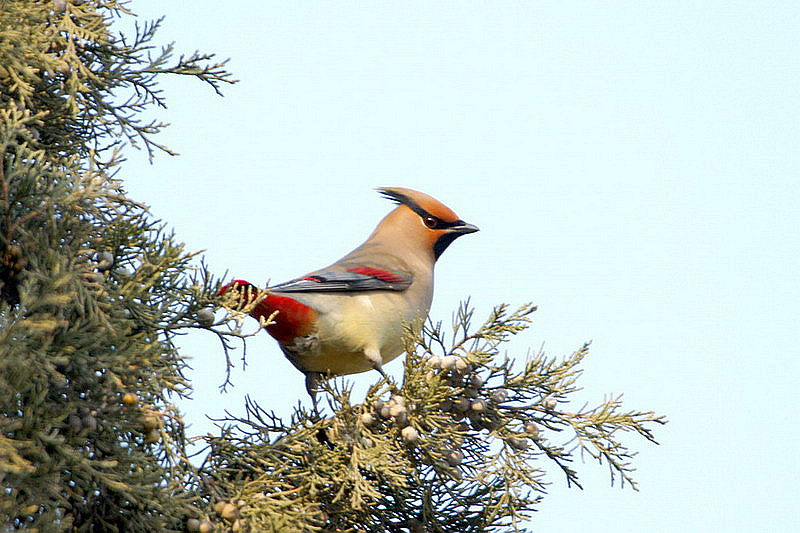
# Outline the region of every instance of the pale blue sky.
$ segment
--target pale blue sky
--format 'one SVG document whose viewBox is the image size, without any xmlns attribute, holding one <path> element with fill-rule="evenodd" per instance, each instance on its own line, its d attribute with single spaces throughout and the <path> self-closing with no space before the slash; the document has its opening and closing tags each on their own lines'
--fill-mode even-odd
<svg viewBox="0 0 800 533">
<path fill-rule="evenodd" d="M 469 295 L 482 316 L 496 303 L 538 303 L 534 327 L 512 346 L 521 357 L 528 345 L 561 355 L 592 339 L 580 398 L 598 402 L 606 394 L 623 392 L 630 408 L 657 410 L 672 422 L 657 432 L 661 447 L 628 439 L 641 453 L 637 460 L 641 493 L 609 488 L 605 467 L 582 465 L 586 491 L 568 490 L 555 470 L 552 489 L 531 526 L 537 532 L 800 530 L 797 508 L 799 430 L 797 424 L 799 253 L 800 8 L 796 2 L 160 2 L 137 0 L 131 5 L 144 18 L 168 15 L 160 38 L 188 52 L 198 48 L 231 57 L 230 68 L 241 81 L 219 98 L 199 83 L 179 78 L 163 85 L 171 108 L 159 115 L 173 124 L 159 139 L 183 155 L 158 157 L 152 166 L 134 152 L 123 172 L 129 192 L 172 226 L 190 249 L 205 249 L 210 268 L 256 282 L 286 280 L 331 262 L 360 243 L 391 206 L 372 190 L 379 185 L 403 185 L 434 194 L 482 232 L 458 240 L 439 260 L 433 317 L 447 320 L 459 301 Z M 234 373 L 235 392 L 218 395 L 224 360 L 214 337 L 198 333 L 184 342 L 194 361 L 195 401 L 181 404 L 196 433 L 207 431 L 205 416 L 240 410 L 246 392 L 263 405 L 284 413 L 304 395 L 302 380 L 265 333 L 250 342 L 248 370 Z M 376 378 L 366 373 L 355 379 L 361 387 Z M 399 361 L 386 368 L 397 375 Z"/>
</svg>

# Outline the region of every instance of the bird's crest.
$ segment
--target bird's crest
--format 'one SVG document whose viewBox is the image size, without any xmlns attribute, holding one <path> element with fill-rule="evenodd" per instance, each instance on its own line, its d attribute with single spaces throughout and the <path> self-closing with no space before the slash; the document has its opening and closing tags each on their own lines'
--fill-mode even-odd
<svg viewBox="0 0 800 533">
<path fill-rule="evenodd" d="M 449 208 L 434 198 L 424 193 L 412 189 L 397 187 L 382 187 L 377 189 L 384 197 L 398 204 L 407 206 L 422 217 L 431 215 L 445 222 L 455 222 L 460 218 Z"/>
</svg>

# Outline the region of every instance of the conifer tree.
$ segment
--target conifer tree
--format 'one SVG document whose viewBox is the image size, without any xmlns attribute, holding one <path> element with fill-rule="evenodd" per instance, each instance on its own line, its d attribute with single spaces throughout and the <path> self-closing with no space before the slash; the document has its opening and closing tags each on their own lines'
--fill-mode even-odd
<svg viewBox="0 0 800 533">
<path fill-rule="evenodd" d="M 198 53 L 175 58 L 172 46 L 154 47 L 159 21 L 138 25 L 130 36 L 115 31 L 116 19 L 131 16 L 126 2 L 94 0 L 4 0 L 0 5 L 0 371 L 0 525 L 6 531 L 358 531 L 465 532 L 521 530 L 545 493 L 544 473 L 553 464 L 568 484 L 580 485 L 572 459 L 585 452 L 608 466 L 612 479 L 635 488 L 630 450 L 620 439 L 629 432 L 654 442 L 652 427 L 665 421 L 654 413 L 623 410 L 620 398 L 608 398 L 594 408 L 574 410 L 570 402 L 588 345 L 561 360 L 537 353 L 516 361 L 500 355 L 508 339 L 528 327 L 535 308 L 499 306 L 477 325 L 467 303 L 454 313 L 452 329 L 431 321 L 419 336 L 409 334 L 403 381 L 380 380 L 361 398 L 355 398 L 344 380 L 328 382 L 328 407 L 321 413 L 298 407 L 288 421 L 260 408 L 257 398 L 248 400 L 244 415 L 220 420 L 218 435 L 189 436 L 173 401 L 189 393 L 185 357 L 172 342 L 177 334 L 195 329 L 221 340 L 219 352 L 231 364 L 232 341 L 249 339 L 243 328 L 247 310 L 233 294 L 216 297 L 221 283 L 141 204 L 127 196 L 119 179 L 123 147 L 138 146 L 152 155 L 171 152 L 154 138 L 164 124 L 142 120 L 142 111 L 165 104 L 156 82 L 164 75 L 185 75 L 204 81 L 215 91 L 233 79 L 214 55 Z M 200 457 L 188 458 L 187 444 L 191 439 L 207 445 Z M 229 313 L 216 323 L 213 308 L 223 306 Z"/>
<path fill-rule="evenodd" d="M 123 4 L 112 1 L 17 1 L 0 4 L 0 331 L 0 501 L 0 528 L 13 529 L 104 531 L 153 531 L 182 529 L 197 497 L 189 490 L 183 424 L 170 399 L 185 394 L 190 388 L 182 374 L 185 364 L 172 341 L 176 329 L 197 323 L 194 316 L 203 289 L 186 276 L 192 257 L 140 204 L 127 198 L 114 174 L 119 170 L 123 142 L 136 143 L 152 153 L 167 150 L 152 138 L 164 125 L 140 120 L 140 111 L 163 103 L 155 81 L 164 74 L 191 75 L 215 87 L 232 80 L 213 56 L 198 53 L 174 60 L 172 47 L 154 48 L 152 43 L 159 22 L 138 26 L 134 35 L 115 35 L 112 21 L 128 12 Z"/>
</svg>

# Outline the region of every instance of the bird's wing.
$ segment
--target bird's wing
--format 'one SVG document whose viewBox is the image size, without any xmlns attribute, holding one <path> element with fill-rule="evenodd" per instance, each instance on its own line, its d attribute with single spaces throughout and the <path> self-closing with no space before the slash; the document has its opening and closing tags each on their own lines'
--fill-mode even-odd
<svg viewBox="0 0 800 533">
<path fill-rule="evenodd" d="M 374 267 L 360 266 L 344 270 L 336 269 L 329 269 L 316 272 L 307 276 L 269 287 L 270 291 L 281 293 L 334 292 L 369 291 L 378 290 L 403 291 L 412 284 L 412 275 L 405 273 L 397 273 Z"/>
</svg>

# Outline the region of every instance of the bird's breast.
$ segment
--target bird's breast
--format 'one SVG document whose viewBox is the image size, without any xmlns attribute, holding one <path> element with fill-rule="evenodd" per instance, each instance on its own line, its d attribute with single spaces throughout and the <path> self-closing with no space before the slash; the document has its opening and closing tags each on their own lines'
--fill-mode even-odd
<svg viewBox="0 0 800 533">
<path fill-rule="evenodd" d="M 372 291 L 359 294 L 314 294 L 313 298 L 297 295 L 299 300 L 316 312 L 314 331 L 305 331 L 303 338 L 280 340 L 276 334 L 270 332 L 286 349 L 291 347 L 292 362 L 302 370 L 327 373 L 338 375 L 363 372 L 372 369 L 371 362 L 364 356 L 365 350 L 379 350 L 383 364 L 403 353 L 405 346 L 405 337 L 408 327 L 418 331 L 430 307 L 430 298 L 413 292 Z M 283 330 L 289 335 L 296 330 L 285 326 Z M 314 338 L 314 343 L 304 342 L 307 338 Z M 279 313 L 276 322 L 282 321 Z"/>
</svg>

